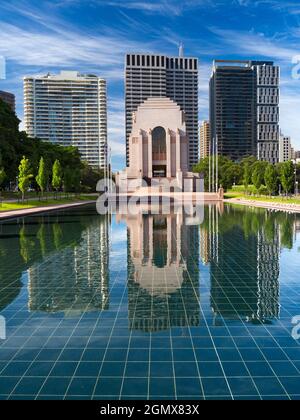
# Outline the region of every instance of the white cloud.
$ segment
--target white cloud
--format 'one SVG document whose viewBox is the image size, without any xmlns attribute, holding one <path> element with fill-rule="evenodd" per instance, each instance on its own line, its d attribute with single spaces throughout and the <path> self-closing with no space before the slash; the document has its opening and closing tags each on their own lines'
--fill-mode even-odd
<svg viewBox="0 0 300 420">
<path fill-rule="evenodd" d="M 9 3 L 3 6 L 11 12 L 17 13 L 25 18 L 26 25 L 19 25 L 0 21 L 1 36 L 0 41 L 0 54 L 5 56 L 8 62 L 15 68 L 18 75 L 10 78 L 4 83 L 17 94 L 18 104 L 22 103 L 22 76 L 29 74 L 45 73 L 49 71 L 56 72 L 64 68 L 70 68 L 87 73 L 94 73 L 100 75 L 108 80 L 108 89 L 119 90 L 124 76 L 124 53 L 130 51 L 144 50 L 153 51 L 153 44 L 129 39 L 129 35 L 124 29 L 114 31 L 110 28 L 101 25 L 101 33 L 95 33 L 91 36 L 87 33 L 83 33 L 50 14 L 49 17 L 40 10 L 24 7 L 27 2 L 18 2 L 18 7 Z M 113 94 L 109 93 L 108 128 L 108 137 L 113 156 L 120 157 L 125 155 L 124 101 Z M 21 112 L 19 106 L 17 111 Z"/>
<path fill-rule="evenodd" d="M 117 70 L 121 67 L 123 63 L 124 47 L 123 40 L 117 37 L 112 37 L 104 35 L 93 36 L 83 35 L 69 31 L 54 31 L 46 33 L 20 28 L 16 26 L 2 22 L 0 22 L 1 39 L 0 40 L 0 51 L 8 60 L 12 60 L 25 66 L 47 66 L 51 67 L 56 66 L 62 67 L 66 66 L 91 65 L 95 66 L 95 63 L 99 63 L 99 70 L 110 71 L 116 76 L 120 76 Z M 141 43 L 127 41 L 127 50 L 135 50 L 143 47 Z"/>
<path fill-rule="evenodd" d="M 211 28 L 211 31 L 219 37 L 224 46 L 224 56 L 228 58 L 228 54 L 238 56 L 249 59 L 269 59 L 276 62 L 281 67 L 281 75 L 280 126 L 284 133 L 291 136 L 293 144 L 296 149 L 300 149 L 299 113 L 300 103 L 300 80 L 296 80 L 292 78 L 292 72 L 293 68 L 292 59 L 299 54 L 298 43 L 292 38 L 287 41 L 284 37 L 268 38 L 263 34 L 252 32 L 218 29 L 220 28 Z M 205 102 L 202 107 L 205 108 Z"/>
<path fill-rule="evenodd" d="M 299 108 L 298 91 L 300 96 L 300 83 L 290 78 L 292 57 L 299 54 L 298 44 L 299 28 L 290 28 L 288 43 L 284 34 L 271 38 L 259 33 L 215 28 L 210 28 L 216 39 L 206 37 L 205 41 L 191 37 L 182 37 L 182 31 L 176 31 L 167 19 L 183 15 L 185 11 L 196 10 L 204 6 L 215 8 L 222 4 L 228 4 L 228 0 L 154 0 L 150 1 L 136 0 L 119 1 L 115 0 L 90 0 L 89 5 L 105 6 L 109 5 L 117 10 L 122 22 L 116 30 L 113 22 L 99 22 L 95 30 L 85 30 L 75 27 L 62 18 L 64 10 L 59 8 L 82 6 L 82 0 L 55 0 L 42 2 L 41 7 L 35 8 L 25 0 L 10 2 L 1 2 L 0 7 L 23 19 L 21 24 L 19 19 L 0 20 L 0 55 L 4 55 L 17 71 L 6 83 L 13 85 L 20 103 L 22 96 L 22 85 L 20 77 L 24 73 L 32 74 L 50 71 L 55 72 L 63 68 L 67 68 L 101 75 L 108 80 L 109 94 L 109 108 L 108 115 L 109 141 L 113 156 L 119 159 L 125 155 L 124 100 L 120 95 L 121 83 L 124 76 L 124 52 L 139 51 L 174 53 L 177 45 L 182 41 L 191 48 L 188 54 L 199 56 L 200 60 L 199 87 L 199 104 L 200 120 L 208 117 L 209 98 L 208 93 L 208 85 L 213 61 L 202 62 L 203 58 L 210 61 L 214 58 L 227 58 L 232 55 L 250 58 L 267 58 L 277 61 L 283 70 L 281 113 L 281 122 L 283 130 L 295 139 L 300 149 L 300 138 L 297 112 Z M 230 0 L 241 6 L 255 7 L 266 4 L 275 9 L 283 7 L 290 12 L 297 13 L 300 7 L 299 2 L 282 2 L 275 0 L 254 1 L 240 0 Z M 148 14 L 166 15 L 165 26 L 152 25 L 152 20 L 146 18 Z M 134 18 L 130 11 L 134 9 L 145 14 L 145 18 Z"/>
<path fill-rule="evenodd" d="M 291 62 L 293 56 L 297 55 L 299 52 L 297 45 L 293 45 L 291 42 L 287 43 L 279 39 L 273 39 L 267 38 L 264 34 L 260 33 L 222 29 L 218 28 L 209 28 L 213 33 L 219 36 L 223 43 L 233 48 L 233 53 L 238 52 L 243 55 L 247 54 L 253 56 L 268 57 L 274 60 L 282 60 L 286 62 Z"/>
<path fill-rule="evenodd" d="M 124 2 L 120 2 L 116 0 L 100 0 L 101 4 L 112 6 L 120 9 L 135 10 L 148 14 L 157 14 L 166 15 L 169 17 L 175 16 L 179 16 L 189 10 L 212 6 L 214 7 L 221 1 L 215 0 L 156 0 L 148 1 L 128 0 Z"/>
<path fill-rule="evenodd" d="M 298 92 L 293 93 L 289 92 L 282 92 L 281 97 L 280 103 L 281 121 L 280 125 L 284 134 L 291 136 L 293 146 L 298 150 L 300 149 L 300 141 L 299 120 L 300 96 Z M 300 80 L 299 83 L 299 89 L 300 87 Z"/>
</svg>

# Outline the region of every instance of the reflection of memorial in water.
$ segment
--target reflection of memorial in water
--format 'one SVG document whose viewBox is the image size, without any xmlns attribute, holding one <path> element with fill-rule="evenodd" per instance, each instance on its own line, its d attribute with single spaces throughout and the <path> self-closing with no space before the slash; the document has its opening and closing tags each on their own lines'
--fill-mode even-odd
<svg viewBox="0 0 300 420">
<path fill-rule="evenodd" d="M 250 322 L 267 322 L 279 317 L 280 310 L 279 299 L 279 287 L 280 229 L 275 217 L 271 220 L 272 226 L 272 238 L 268 237 L 265 227 L 266 221 L 266 213 L 250 214 L 253 231 L 247 231 L 247 219 L 250 215 L 240 210 L 233 208 L 223 214 L 222 221 L 222 226 L 217 225 L 217 240 L 212 241 L 215 255 L 211 258 L 211 301 L 216 323 L 220 318 L 229 319 L 243 319 Z"/>
<path fill-rule="evenodd" d="M 29 308 L 31 311 L 58 312 L 65 312 L 69 315 L 90 311 L 105 310 L 109 308 L 109 271 L 108 267 L 109 257 L 109 240 L 108 233 L 109 219 L 97 216 L 82 232 L 80 241 L 73 246 L 72 245 L 52 253 L 45 257 L 41 263 L 34 264 L 29 270 Z M 56 229 L 59 229 L 59 225 L 56 225 Z"/>
<path fill-rule="evenodd" d="M 140 213 L 136 216 L 127 216 L 126 220 L 128 228 L 128 305 L 130 329 L 152 332 L 168 329 L 172 327 L 197 326 L 200 322 L 199 299 L 199 273 L 198 269 L 199 249 L 199 227 L 195 218 L 195 226 L 191 218 L 187 219 L 184 214 L 157 214 L 153 215 Z"/>
</svg>

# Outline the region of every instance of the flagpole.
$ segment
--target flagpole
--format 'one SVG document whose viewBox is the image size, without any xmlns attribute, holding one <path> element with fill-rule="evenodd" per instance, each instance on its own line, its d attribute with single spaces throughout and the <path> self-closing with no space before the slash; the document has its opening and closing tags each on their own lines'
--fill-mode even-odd
<svg viewBox="0 0 300 420">
<path fill-rule="evenodd" d="M 218 191 L 218 168 L 219 170 L 218 166 L 219 162 L 218 164 L 218 136 L 216 136 L 216 194 Z"/>
<path fill-rule="evenodd" d="M 112 185 L 113 187 L 112 180 L 112 156 L 111 147 L 109 148 L 110 152 L 110 191 L 112 194 Z"/>
<path fill-rule="evenodd" d="M 209 152 L 209 194 L 211 191 L 211 146 L 212 146 L 210 143 Z"/>
<path fill-rule="evenodd" d="M 215 140 L 214 138 L 213 147 L 212 164 L 212 192 L 214 192 L 215 174 Z"/>
</svg>

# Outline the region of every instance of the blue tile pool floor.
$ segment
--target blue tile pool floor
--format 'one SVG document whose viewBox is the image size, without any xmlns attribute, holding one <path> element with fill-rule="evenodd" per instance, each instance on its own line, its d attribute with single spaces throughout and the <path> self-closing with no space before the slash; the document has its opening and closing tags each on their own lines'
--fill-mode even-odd
<svg viewBox="0 0 300 420">
<path fill-rule="evenodd" d="M 299 249 L 300 245 L 299 217 L 260 210 L 206 208 L 203 225 L 187 223 L 176 215 L 121 217 L 106 218 L 98 216 L 92 208 L 87 208 L 28 218 L 23 221 L 8 221 L 0 224 L 0 316 L 6 327 L 5 336 L 0 338 L 0 399 L 188 399 L 300 399 L 300 338 L 294 335 L 298 327 L 291 322 L 293 318 L 300 315 Z"/>
</svg>

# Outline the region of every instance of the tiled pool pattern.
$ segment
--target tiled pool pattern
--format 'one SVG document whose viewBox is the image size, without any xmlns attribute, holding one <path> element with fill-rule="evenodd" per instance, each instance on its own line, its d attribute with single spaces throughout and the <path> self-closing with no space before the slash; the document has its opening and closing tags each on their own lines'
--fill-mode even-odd
<svg viewBox="0 0 300 420">
<path fill-rule="evenodd" d="M 7 222 L 0 224 L 0 315 L 6 319 L 6 340 L 0 340 L 0 399 L 264 399 L 300 399 L 300 342 L 292 338 L 292 318 L 300 314 L 299 246 L 299 218 L 293 215 L 277 214 L 262 210 L 226 209 L 207 208 L 203 225 L 188 225 L 177 217 L 138 216 L 132 220 L 116 217 L 104 218 L 97 215 L 92 207 Z"/>
</svg>

